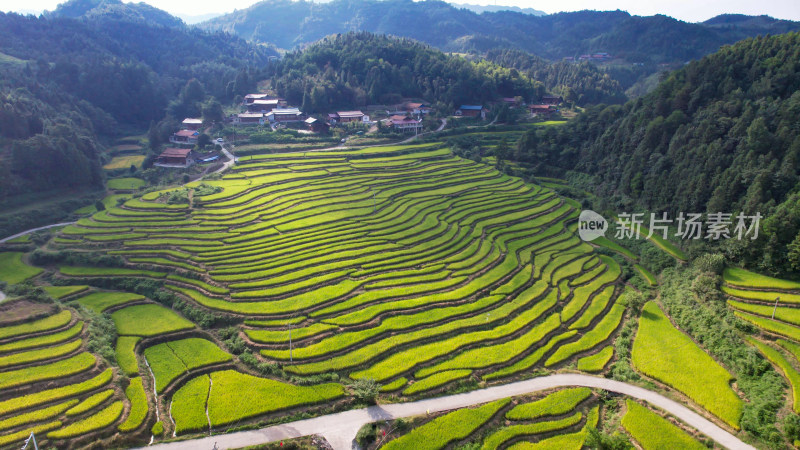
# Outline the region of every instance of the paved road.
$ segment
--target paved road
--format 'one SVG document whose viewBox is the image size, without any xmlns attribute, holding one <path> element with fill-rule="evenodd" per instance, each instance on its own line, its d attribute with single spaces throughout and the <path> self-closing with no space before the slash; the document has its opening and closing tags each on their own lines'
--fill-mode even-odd
<svg viewBox="0 0 800 450">
<path fill-rule="evenodd" d="M 246 431 L 179 442 L 154 445 L 147 448 L 157 450 L 211 450 L 215 445 L 219 449 L 239 448 L 315 434 L 324 436 L 336 450 L 350 450 L 357 432 L 365 424 L 377 421 L 408 417 L 465 407 L 484 403 L 507 397 L 521 395 L 558 387 L 571 386 L 584 386 L 618 393 L 646 401 L 666 411 L 692 426 L 724 447 L 731 449 L 754 449 L 720 427 L 686 407 L 657 393 L 629 384 L 603 378 L 577 374 L 557 374 L 455 395 L 413 402 L 369 407 L 250 431 Z"/>
<path fill-rule="evenodd" d="M 24 231 L 8 237 L 0 239 L 0 244 L 18 237 L 32 233 L 38 231 L 46 229 L 51 228 L 70 225 L 76 223 L 75 221 L 71 222 L 68 222 L 49 225 L 36 228 Z"/>
<path fill-rule="evenodd" d="M 226 170 L 235 164 L 235 159 L 234 155 L 229 152 L 228 149 L 226 149 L 225 145 L 220 145 L 222 151 L 224 155 L 228 158 L 227 162 L 223 163 L 223 167 L 216 171 L 216 173 L 222 172 Z"/>
<path fill-rule="evenodd" d="M 77 222 L 68 222 L 49 225 L 35 228 L 24 231 L 5 238 L 0 239 L 0 244 L 5 243 L 5 242 L 16 238 L 25 235 L 38 231 L 46 229 L 51 228 L 70 225 Z M 6 299 L 6 295 L 0 290 L 0 303 Z"/>
</svg>

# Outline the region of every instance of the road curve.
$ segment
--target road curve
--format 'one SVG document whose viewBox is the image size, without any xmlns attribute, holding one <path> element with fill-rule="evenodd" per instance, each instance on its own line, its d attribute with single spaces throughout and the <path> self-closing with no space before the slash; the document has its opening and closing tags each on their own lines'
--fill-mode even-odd
<svg viewBox="0 0 800 450">
<path fill-rule="evenodd" d="M 5 238 L 0 239 L 0 244 L 5 243 L 5 242 L 27 234 L 46 229 L 51 228 L 70 225 L 77 222 L 73 221 L 71 222 L 59 223 L 35 228 L 24 231 Z"/>
<path fill-rule="evenodd" d="M 645 401 L 664 410 L 695 428 L 724 447 L 731 449 L 754 449 L 720 427 L 686 407 L 661 395 L 643 388 L 614 380 L 579 374 L 556 374 L 460 394 L 406 403 L 373 406 L 265 428 L 251 431 L 245 431 L 178 442 L 158 444 L 146 448 L 154 450 L 202 450 L 238 448 L 310 435 L 321 435 L 329 441 L 335 450 L 350 450 L 357 432 L 365 424 L 377 421 L 408 417 L 460 408 L 484 403 L 507 397 L 522 395 L 553 388 L 572 386 L 584 386 L 622 394 Z"/>
</svg>

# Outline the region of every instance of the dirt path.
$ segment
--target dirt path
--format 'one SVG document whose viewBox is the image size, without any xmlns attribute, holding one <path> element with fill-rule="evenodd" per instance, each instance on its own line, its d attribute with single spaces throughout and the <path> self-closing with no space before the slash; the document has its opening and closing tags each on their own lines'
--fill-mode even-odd
<svg viewBox="0 0 800 450">
<path fill-rule="evenodd" d="M 503 398 L 532 393 L 553 388 L 571 386 L 583 386 L 615 392 L 645 401 L 666 411 L 695 428 L 725 448 L 734 449 L 754 449 L 720 427 L 688 408 L 659 394 L 640 387 L 613 380 L 580 374 L 556 374 L 460 394 L 406 403 L 375 406 L 259 429 L 178 442 L 153 445 L 147 448 L 158 450 L 194 450 L 239 448 L 310 435 L 320 435 L 326 438 L 335 450 L 351 450 L 357 432 L 363 425 L 377 421 L 416 416 L 481 404 Z"/>
</svg>

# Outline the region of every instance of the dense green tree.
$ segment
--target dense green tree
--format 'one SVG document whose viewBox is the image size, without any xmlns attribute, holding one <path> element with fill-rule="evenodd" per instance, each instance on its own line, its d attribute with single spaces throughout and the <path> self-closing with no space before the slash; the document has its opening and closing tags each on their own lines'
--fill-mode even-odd
<svg viewBox="0 0 800 450">
<path fill-rule="evenodd" d="M 666 211 L 674 218 L 680 212 L 706 213 L 721 212 L 764 216 L 758 240 L 726 241 L 721 248 L 731 260 L 747 263 L 758 270 L 787 275 L 792 273 L 793 243 L 800 231 L 800 164 L 800 129 L 796 126 L 800 107 L 800 33 L 789 33 L 784 35 L 748 39 L 686 66 L 668 76 L 652 93 L 621 106 L 598 106 L 590 108 L 567 126 L 530 131 L 519 140 L 514 157 L 540 175 L 566 177 L 581 181 L 616 212 L 644 209 L 655 212 Z"/>
<path fill-rule="evenodd" d="M 222 123 L 224 120 L 224 111 L 221 103 L 214 98 L 210 98 L 202 107 L 202 118 L 205 123 Z"/>
<path fill-rule="evenodd" d="M 284 59 L 270 67 L 274 85 L 278 92 L 291 103 L 303 105 L 303 110 L 309 112 L 324 112 L 332 108 L 362 106 L 368 104 L 390 104 L 399 102 L 404 97 L 423 98 L 441 103 L 449 111 L 463 103 L 485 103 L 501 97 L 519 96 L 528 99 L 541 96 L 544 92 L 543 85 L 514 69 L 505 68 L 484 60 L 473 62 L 461 57 L 448 55 L 413 40 L 374 35 L 369 33 L 349 33 L 342 35 L 330 36 L 304 50 L 287 54 Z"/>
</svg>

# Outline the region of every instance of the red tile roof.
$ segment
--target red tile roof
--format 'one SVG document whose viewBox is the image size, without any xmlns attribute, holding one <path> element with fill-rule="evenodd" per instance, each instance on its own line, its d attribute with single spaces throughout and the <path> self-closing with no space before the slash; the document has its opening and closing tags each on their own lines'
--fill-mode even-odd
<svg viewBox="0 0 800 450">
<path fill-rule="evenodd" d="M 185 137 L 192 137 L 199 134 L 197 131 L 189 130 L 181 130 L 175 133 L 176 136 Z"/>
</svg>

